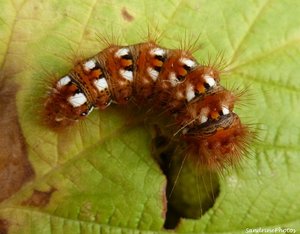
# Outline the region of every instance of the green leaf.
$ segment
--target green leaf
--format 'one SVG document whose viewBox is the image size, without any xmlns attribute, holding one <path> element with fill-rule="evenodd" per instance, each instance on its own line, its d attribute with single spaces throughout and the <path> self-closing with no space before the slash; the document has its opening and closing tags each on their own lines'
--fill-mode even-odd
<svg viewBox="0 0 300 234">
<path fill-rule="evenodd" d="M 67 73 L 72 66 L 75 56 L 92 56 L 105 47 L 99 40 L 99 35 L 114 35 L 124 44 L 141 42 L 149 27 L 152 32 L 164 33 L 161 43 L 165 47 L 177 48 L 181 39 L 190 34 L 196 38 L 199 34 L 203 48 L 195 53 L 195 57 L 201 61 L 207 61 L 209 56 L 215 58 L 221 51 L 229 64 L 221 82 L 229 86 L 250 86 L 252 104 L 237 110 L 244 123 L 254 123 L 262 129 L 259 133 L 260 141 L 253 146 L 253 154 L 243 161 L 240 167 L 219 178 L 220 193 L 213 207 L 199 219 L 182 219 L 175 233 L 245 233 L 247 228 L 300 228 L 300 192 L 299 123 L 300 115 L 298 101 L 300 97 L 300 81 L 298 73 L 300 62 L 300 1 L 263 0 L 259 1 L 203 1 L 101 1 L 13 1 L 0 1 L 0 65 L 5 77 L 0 80 L 7 86 L 18 84 L 17 109 L 10 105 L 12 111 L 17 113 L 27 147 L 20 157 L 29 162 L 34 172 L 29 181 L 0 204 L 0 232 L 21 233 L 151 233 L 164 232 L 166 198 L 165 193 L 166 179 L 151 155 L 151 140 L 149 128 L 144 126 L 143 114 L 128 107 L 111 107 L 104 111 L 94 111 L 84 124 L 68 132 L 57 134 L 39 125 L 37 119 L 39 105 L 38 100 L 50 81 Z M 0 183 L 9 159 L 1 159 Z M 186 188 L 178 190 L 187 192 L 196 189 L 188 183 Z M 5 147 L 12 149 L 17 147 L 13 142 Z M 5 107 L 5 99 L 0 98 L 1 103 Z M 2 124 L 6 120 L 1 112 Z"/>
</svg>

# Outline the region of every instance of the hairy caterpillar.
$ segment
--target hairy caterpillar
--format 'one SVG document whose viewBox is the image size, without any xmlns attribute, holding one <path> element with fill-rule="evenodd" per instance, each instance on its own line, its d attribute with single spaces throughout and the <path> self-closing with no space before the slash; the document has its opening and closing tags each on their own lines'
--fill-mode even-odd
<svg viewBox="0 0 300 234">
<path fill-rule="evenodd" d="M 215 66 L 199 64 L 189 50 L 162 48 L 153 41 L 148 42 L 127 46 L 111 45 L 96 55 L 83 61 L 77 63 L 71 71 L 53 84 L 44 102 L 44 109 L 43 113 L 45 124 L 55 130 L 66 127 L 81 119 L 85 118 L 94 108 L 105 109 L 112 103 L 123 104 L 133 101 L 139 105 L 150 105 L 154 110 L 167 112 L 171 117 L 170 122 L 177 127 L 174 133 L 179 135 L 188 145 L 188 151 L 199 159 L 202 164 L 212 168 L 221 168 L 227 164 L 232 164 L 237 160 L 247 151 L 249 143 L 253 135 L 248 126 L 242 124 L 238 115 L 233 112 L 235 102 L 240 96 L 226 89 L 220 85 L 220 73 Z"/>
</svg>

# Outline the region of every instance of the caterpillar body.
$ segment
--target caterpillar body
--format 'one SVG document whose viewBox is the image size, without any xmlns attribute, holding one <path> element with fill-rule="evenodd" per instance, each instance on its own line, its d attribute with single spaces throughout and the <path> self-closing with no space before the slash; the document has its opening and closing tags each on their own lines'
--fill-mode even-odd
<svg viewBox="0 0 300 234">
<path fill-rule="evenodd" d="M 103 110 L 113 103 L 124 105 L 133 100 L 140 105 L 149 104 L 159 111 L 166 111 L 172 116 L 171 121 L 177 127 L 175 131 L 187 144 L 188 153 L 195 155 L 201 163 L 211 168 L 221 168 L 238 160 L 248 149 L 252 134 L 248 126 L 242 124 L 238 115 L 233 112 L 235 102 L 239 96 L 220 85 L 220 71 L 213 66 L 199 64 L 190 51 L 179 49 L 168 49 L 161 47 L 152 41 L 128 46 L 111 45 L 94 56 L 76 64 L 70 72 L 56 81 L 51 88 L 49 93 L 44 102 L 44 120 L 48 126 L 55 130 L 68 126 L 79 120 L 84 118 L 95 108 Z"/>
</svg>

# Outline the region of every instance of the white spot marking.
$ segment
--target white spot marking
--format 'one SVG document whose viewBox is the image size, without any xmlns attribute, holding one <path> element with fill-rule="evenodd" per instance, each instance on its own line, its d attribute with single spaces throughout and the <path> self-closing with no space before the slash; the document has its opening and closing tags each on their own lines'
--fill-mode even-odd
<svg viewBox="0 0 300 234">
<path fill-rule="evenodd" d="M 122 48 L 118 50 L 115 54 L 115 56 L 120 58 L 121 57 L 129 54 L 129 49 L 127 48 Z"/>
<path fill-rule="evenodd" d="M 164 56 L 166 52 L 164 49 L 159 48 L 155 48 L 151 50 L 150 53 L 150 54 L 156 56 L 154 55 L 159 56 Z"/>
<path fill-rule="evenodd" d="M 68 76 L 66 76 L 62 78 L 57 82 L 57 88 L 60 88 L 66 85 L 70 82 L 71 82 L 71 78 Z"/>
<path fill-rule="evenodd" d="M 204 109 L 203 107 L 199 115 L 200 116 L 199 120 L 200 118 L 200 122 L 201 124 L 206 122 L 207 120 L 208 122 L 208 117 L 209 109 L 208 107 L 204 107 Z"/>
<path fill-rule="evenodd" d="M 84 63 L 84 69 L 87 71 L 91 70 L 91 69 L 95 68 L 96 64 L 96 60 L 95 59 L 91 59 L 87 61 Z"/>
<path fill-rule="evenodd" d="M 173 72 L 172 71 L 169 75 L 169 79 L 173 88 L 174 87 L 179 83 L 179 80 L 177 78 L 175 73 Z"/>
<path fill-rule="evenodd" d="M 133 72 L 131 71 L 129 71 L 121 69 L 119 72 L 122 77 L 131 82 L 133 81 Z"/>
<path fill-rule="evenodd" d="M 205 74 L 204 76 L 204 80 L 208 83 L 210 87 L 214 86 L 216 84 L 215 80 L 212 76 Z"/>
<path fill-rule="evenodd" d="M 207 122 L 208 118 L 206 115 L 201 115 L 200 120 L 200 122 L 201 124 Z"/>
<path fill-rule="evenodd" d="M 98 79 L 94 81 L 94 85 L 96 86 L 99 91 L 102 91 L 106 89 L 107 87 L 108 89 L 108 84 L 105 78 L 102 78 Z"/>
<path fill-rule="evenodd" d="M 186 65 L 187 66 L 191 68 L 194 68 L 196 66 L 196 62 L 190 59 L 185 58 L 181 58 L 180 61 L 181 63 Z"/>
<path fill-rule="evenodd" d="M 55 117 L 55 121 L 58 122 L 59 122 L 65 119 L 66 118 L 60 117 Z"/>
<path fill-rule="evenodd" d="M 230 113 L 229 109 L 227 107 L 223 106 L 222 109 L 223 116 L 224 115 L 226 115 Z"/>
<path fill-rule="evenodd" d="M 184 128 L 182 131 L 183 132 L 181 133 L 185 135 L 188 131 L 189 129 L 188 128 Z"/>
<path fill-rule="evenodd" d="M 155 81 L 156 81 L 159 75 L 159 72 L 154 69 L 150 67 L 149 68 L 148 66 L 147 71 L 149 75 L 155 83 Z"/>
<path fill-rule="evenodd" d="M 194 86 L 193 88 L 193 86 L 189 84 L 186 88 L 186 99 L 188 102 L 192 100 L 195 96 Z"/>
<path fill-rule="evenodd" d="M 69 103 L 74 107 L 78 107 L 82 105 L 87 102 L 87 100 L 86 96 L 82 93 L 76 93 L 76 94 L 68 98 Z"/>
</svg>

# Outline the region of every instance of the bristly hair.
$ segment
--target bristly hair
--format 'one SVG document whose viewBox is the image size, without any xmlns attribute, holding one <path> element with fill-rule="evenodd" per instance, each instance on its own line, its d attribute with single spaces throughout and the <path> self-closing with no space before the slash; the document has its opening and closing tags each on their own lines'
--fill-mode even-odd
<svg viewBox="0 0 300 234">
<path fill-rule="evenodd" d="M 236 106 L 239 107 L 239 106 L 246 107 L 251 106 L 254 104 L 255 96 L 249 84 L 243 87 L 239 84 L 232 84 L 230 85 L 225 85 L 227 89 L 233 92 L 236 98 Z"/>
<path fill-rule="evenodd" d="M 68 62 L 74 66 L 77 64 L 81 63 L 87 56 L 83 53 L 83 51 L 77 48 L 76 50 L 73 48 L 71 46 L 68 55 L 63 55 L 63 59 L 67 60 Z"/>
<path fill-rule="evenodd" d="M 212 151 L 204 149 L 208 146 L 202 146 L 202 143 L 187 144 L 187 150 L 195 161 L 200 161 L 200 164 L 213 171 L 216 171 L 221 174 L 229 168 L 231 168 L 234 166 L 238 166 L 242 158 L 248 157 L 252 154 L 250 154 L 251 145 L 257 141 L 257 132 L 252 125 L 248 125 L 242 124 L 242 132 L 240 136 L 230 143 L 231 147 L 236 148 L 232 152 L 228 153 L 223 153 L 222 150 L 221 145 L 216 148 Z"/>
<path fill-rule="evenodd" d="M 224 51 L 220 51 L 215 55 L 214 56 L 208 53 L 207 58 L 207 59 L 203 60 L 205 59 L 200 60 L 200 62 L 201 64 L 206 66 L 211 67 L 216 70 L 221 74 L 228 72 L 226 69 L 229 65 L 226 61 L 225 58 L 225 53 Z"/>
<path fill-rule="evenodd" d="M 179 49 L 182 50 L 186 51 L 192 54 L 193 54 L 203 48 L 203 44 L 201 43 L 200 42 L 201 34 L 199 34 L 196 36 L 192 34 L 188 34 L 186 30 L 185 29 L 184 36 L 179 39 Z"/>
<path fill-rule="evenodd" d="M 105 47 L 109 47 L 115 45 L 121 45 L 122 40 L 121 39 L 122 37 L 120 33 L 116 33 L 113 28 L 112 26 L 110 32 L 106 31 L 102 32 L 103 33 L 97 32 L 96 34 L 98 41 Z"/>
<path fill-rule="evenodd" d="M 152 42 L 156 44 L 160 44 L 162 38 L 166 32 L 167 31 L 162 31 L 159 29 L 159 25 L 157 22 L 157 24 L 150 22 L 148 22 L 146 28 L 146 32 L 144 26 L 137 32 L 141 41 L 146 42 Z"/>
</svg>

